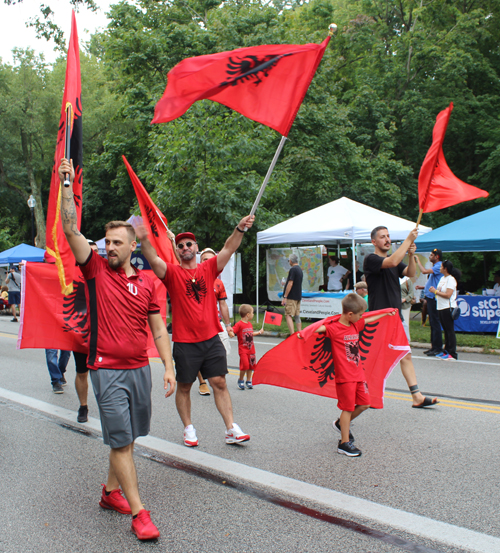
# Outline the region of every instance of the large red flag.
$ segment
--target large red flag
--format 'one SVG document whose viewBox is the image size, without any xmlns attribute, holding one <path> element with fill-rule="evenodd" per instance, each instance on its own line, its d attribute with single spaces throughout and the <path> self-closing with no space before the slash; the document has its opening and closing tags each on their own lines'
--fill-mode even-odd
<svg viewBox="0 0 500 553">
<path fill-rule="evenodd" d="M 168 263 L 179 264 L 174 252 L 172 244 L 166 233 L 168 223 L 167 219 L 161 212 L 153 202 L 151 198 L 124 156 L 122 157 L 133 185 L 138 201 L 144 223 L 148 226 L 150 231 L 149 238 L 159 257 Z"/>
<path fill-rule="evenodd" d="M 30 348 L 58 349 L 70 351 L 88 352 L 88 341 L 89 329 L 87 319 L 86 288 L 85 280 L 79 268 L 75 267 L 72 293 L 68 295 L 62 295 L 60 288 L 57 267 L 53 264 L 28 262 L 23 267 L 22 307 L 20 321 L 20 327 L 17 345 L 19 349 Z M 161 313 L 164 320 L 166 312 L 166 291 L 161 281 L 157 279 L 152 271 L 144 271 L 152 278 L 155 283 Z M 158 356 L 152 335 L 148 326 L 148 357 L 154 357 Z"/>
<path fill-rule="evenodd" d="M 67 63 L 64 92 L 51 181 L 47 213 L 46 234 L 46 248 L 48 253 L 55 258 L 62 294 L 71 294 L 73 290 L 73 285 L 75 266 L 75 260 L 63 232 L 60 214 L 60 184 L 58 174 L 58 168 L 65 153 L 65 132 L 66 110 L 70 104 L 72 110 L 73 118 L 71 126 L 71 156 L 75 170 L 75 177 L 73 189 L 77 214 L 77 224 L 80 229 L 82 201 L 82 162 L 83 156 L 82 133 L 82 114 L 80 64 L 78 38 L 75 15 L 73 10 L 72 17 L 72 27 L 67 56 Z"/>
<path fill-rule="evenodd" d="M 263 45 L 185 59 L 173 68 L 168 74 L 168 84 L 161 100 L 157 103 L 152 123 L 168 122 L 184 114 L 191 105 L 198 100 L 209 99 L 227 106 L 249 118 L 275 129 L 283 136 L 287 136 L 297 113 L 330 39 L 328 36 L 321 44 L 289 45 Z"/>
<path fill-rule="evenodd" d="M 326 335 L 313 333 L 318 327 L 339 320 L 339 315 L 317 322 L 299 333 L 304 338 L 299 340 L 297 332 L 264 355 L 257 364 L 253 378 L 253 384 L 268 384 L 328 397 L 336 398 L 335 371 L 331 341 Z M 387 316 L 366 325 L 360 334 L 359 343 L 360 361 L 365 373 L 370 395 L 371 407 L 382 408 L 385 383 L 392 370 L 402 358 L 411 351 L 399 316 Z M 393 310 L 393 308 L 363 314 L 364 318 Z"/>
<path fill-rule="evenodd" d="M 433 141 L 420 170 L 418 187 L 419 195 L 419 208 L 425 213 L 436 211 L 466 201 L 488 196 L 488 192 L 467 184 L 456 177 L 449 168 L 445 159 L 442 147 L 448 123 L 454 103 L 450 103 L 449 107 L 439 113 L 433 131 Z"/>
</svg>

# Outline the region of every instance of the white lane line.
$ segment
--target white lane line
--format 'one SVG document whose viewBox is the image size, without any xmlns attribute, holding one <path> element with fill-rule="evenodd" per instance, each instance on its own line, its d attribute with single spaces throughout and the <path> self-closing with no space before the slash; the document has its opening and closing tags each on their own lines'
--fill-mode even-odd
<svg viewBox="0 0 500 553">
<path fill-rule="evenodd" d="M 382 505 L 325 488 L 286 477 L 169 442 L 152 436 L 137 439 L 138 444 L 193 465 L 242 480 L 254 485 L 266 486 L 276 491 L 321 504 L 328 508 L 342 511 L 350 515 L 361 517 L 425 538 L 456 547 L 480 553 L 490 553 L 500 550 L 500 538 Z M 0 387 L 0 397 L 60 418 L 76 425 L 73 411 L 4 389 Z M 100 421 L 89 416 L 89 422 L 78 426 L 100 431 Z"/>
<path fill-rule="evenodd" d="M 479 361 L 460 360 L 460 359 L 453 361 L 444 361 L 438 358 L 432 357 L 424 357 L 416 356 L 412 355 L 412 359 L 417 359 L 432 360 L 437 362 L 441 362 L 449 364 L 459 363 L 470 364 L 484 365 L 495 366 L 500 366 L 500 363 L 483 362 Z"/>
</svg>

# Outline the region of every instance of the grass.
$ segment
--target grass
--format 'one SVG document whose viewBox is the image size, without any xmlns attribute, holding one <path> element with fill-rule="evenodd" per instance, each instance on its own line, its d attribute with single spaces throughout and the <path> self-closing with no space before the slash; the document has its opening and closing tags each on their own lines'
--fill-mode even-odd
<svg viewBox="0 0 500 553">
<path fill-rule="evenodd" d="M 456 333 L 457 346 L 464 347 L 474 347 L 483 348 L 485 352 L 492 353 L 498 353 L 492 350 L 500 350 L 500 339 L 497 339 L 495 334 Z M 430 344 L 430 331 L 429 320 L 424 328 L 421 324 L 420 312 L 412 312 L 412 316 L 416 318 L 410 321 L 410 333 L 412 342 L 425 343 Z M 264 325 L 264 330 L 274 332 L 288 334 L 288 328 L 284 315 L 280 326 L 268 325 Z M 256 318 L 252 321 L 255 330 L 261 329 L 264 313 L 259 313 L 259 324 L 256 323 Z M 302 327 L 304 328 L 316 321 L 302 320 Z M 234 320 L 239 321 L 238 311 L 239 305 L 234 305 L 234 312 L 236 316 Z"/>
</svg>

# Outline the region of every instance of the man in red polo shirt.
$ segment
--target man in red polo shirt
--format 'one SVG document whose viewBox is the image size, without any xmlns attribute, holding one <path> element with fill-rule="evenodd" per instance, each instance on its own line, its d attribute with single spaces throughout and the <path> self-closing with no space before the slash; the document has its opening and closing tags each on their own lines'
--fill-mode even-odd
<svg viewBox="0 0 500 553">
<path fill-rule="evenodd" d="M 226 384 L 227 364 L 226 352 L 219 336 L 220 326 L 213 283 L 241 243 L 245 228 L 251 228 L 255 216 L 245 216 L 238 224 L 218 255 L 197 265 L 196 256 L 198 248 L 194 234 L 188 231 L 177 235 L 175 241 L 181 261 L 179 266 L 167 263 L 160 258 L 148 238 L 148 229 L 142 225 L 136 228 L 137 235 L 141 241 L 141 249 L 156 275 L 161 279 L 169 291 L 172 305 L 173 353 L 176 366 L 177 391 L 176 396 L 176 406 L 184 426 L 184 444 L 189 447 L 197 446 L 199 442 L 191 420 L 191 404 L 190 391 L 199 371 L 208 380 L 213 390 L 215 402 L 226 426 L 225 441 L 229 444 L 243 443 L 251 438 L 234 422 L 231 398 Z"/>
<path fill-rule="evenodd" d="M 136 248 L 135 233 L 131 225 L 120 220 L 107 223 L 105 241 L 108 261 L 95 253 L 77 227 L 77 218 L 72 187 L 74 172 L 72 164 L 63 159 L 58 171 L 61 184 L 61 219 L 66 238 L 87 282 L 87 311 L 90 325 L 89 348 L 87 364 L 91 371 L 91 379 L 99 409 L 104 443 L 111 446 L 107 484 L 103 488 L 100 503 L 101 507 L 132 515 L 132 530 L 141 541 L 159 537 L 159 532 L 141 503 L 133 454 L 135 438 L 149 434 L 151 414 L 151 374 L 147 353 L 147 334 L 145 326 L 148 322 L 165 369 L 164 378 L 165 398 L 175 391 L 175 378 L 168 335 L 161 315 L 152 279 L 130 265 L 131 254 Z M 70 174 L 71 187 L 63 187 L 65 174 Z"/>
</svg>

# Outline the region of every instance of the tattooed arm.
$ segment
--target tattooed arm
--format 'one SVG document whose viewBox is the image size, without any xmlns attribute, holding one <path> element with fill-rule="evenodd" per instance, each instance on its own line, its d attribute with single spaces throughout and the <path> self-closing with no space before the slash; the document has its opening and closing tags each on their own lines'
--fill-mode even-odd
<svg viewBox="0 0 500 553">
<path fill-rule="evenodd" d="M 61 214 L 61 219 L 64 233 L 77 262 L 81 264 L 85 263 L 89 257 L 91 250 L 90 246 L 84 236 L 82 235 L 77 227 L 77 213 L 74 200 L 73 185 L 73 181 L 75 175 L 72 162 L 70 163 L 67 159 L 62 159 L 58 172 L 60 181 L 61 191 L 61 204 L 60 208 Z M 70 186 L 65 188 L 63 184 L 65 177 L 68 172 L 70 175 Z"/>
<path fill-rule="evenodd" d="M 148 320 L 156 347 L 165 368 L 164 381 L 165 397 L 171 396 L 175 390 L 176 384 L 169 337 L 163 320 L 160 314 L 148 314 Z"/>
</svg>

